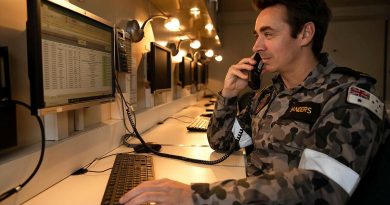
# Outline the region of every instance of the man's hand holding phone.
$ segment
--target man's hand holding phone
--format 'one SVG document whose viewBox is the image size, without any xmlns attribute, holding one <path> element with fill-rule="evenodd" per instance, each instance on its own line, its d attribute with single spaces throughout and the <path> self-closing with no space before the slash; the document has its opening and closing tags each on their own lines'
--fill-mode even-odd
<svg viewBox="0 0 390 205">
<path fill-rule="evenodd" d="M 256 61 L 254 57 L 252 58 L 244 58 L 239 62 L 238 63 L 231 66 L 228 71 L 225 78 L 224 85 L 221 95 L 226 98 L 230 98 L 233 97 L 238 96 L 239 92 L 243 89 L 248 85 L 249 73 L 250 72 L 258 66 L 258 62 L 259 61 L 261 60 L 258 55 L 256 58 L 258 61 Z M 259 54 L 254 54 L 257 55 Z"/>
</svg>

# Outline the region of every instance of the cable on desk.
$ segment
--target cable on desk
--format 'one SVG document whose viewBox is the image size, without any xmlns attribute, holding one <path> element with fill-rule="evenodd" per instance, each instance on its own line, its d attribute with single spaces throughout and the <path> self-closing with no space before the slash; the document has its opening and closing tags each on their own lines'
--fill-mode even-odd
<svg viewBox="0 0 390 205">
<path fill-rule="evenodd" d="M 237 140 L 231 146 L 229 150 L 225 155 L 220 158 L 216 160 L 208 161 L 209 160 L 204 160 L 189 158 L 182 156 L 175 155 L 164 153 L 158 152 L 150 147 L 143 139 L 139 133 L 136 127 L 135 121 L 136 117 L 135 118 L 135 113 L 132 106 L 127 103 L 122 94 L 120 94 L 121 98 L 121 100 L 125 101 L 124 105 L 126 106 L 126 110 L 127 116 L 131 125 L 132 126 L 134 135 L 139 139 L 143 146 L 145 146 L 149 151 L 158 156 L 174 159 L 180 160 L 188 162 L 203 164 L 208 165 L 214 165 L 222 162 L 228 158 L 236 149 L 238 147 L 238 143 L 242 135 L 243 131 L 242 128 L 240 131 Z"/>
<path fill-rule="evenodd" d="M 180 117 L 184 117 L 184 116 L 180 116 L 178 117 L 168 117 L 162 121 L 158 123 L 160 124 L 164 123 L 166 120 L 170 119 L 174 119 L 184 123 L 191 123 L 191 121 L 185 121 L 180 119 Z M 193 119 L 195 118 L 190 117 Z M 185 116 L 185 117 L 189 117 L 187 116 Z"/>
<path fill-rule="evenodd" d="M 132 137 L 135 138 L 136 138 L 135 134 L 134 133 L 131 133 L 123 135 L 121 140 L 122 144 L 128 147 L 131 147 L 131 144 L 128 143 L 128 139 Z"/>
<path fill-rule="evenodd" d="M 42 163 L 44 155 L 45 147 L 45 132 L 42 120 L 41 119 L 38 115 L 33 115 L 37 120 L 38 121 L 41 133 L 41 151 L 40 155 L 39 160 L 35 168 L 29 177 L 21 184 L 16 187 L 9 190 L 5 192 L 0 195 L 0 202 L 1 202 L 9 197 L 14 194 L 20 191 L 26 184 L 30 182 L 30 181 L 35 175 L 38 171 Z M 12 103 L 13 104 L 20 105 L 26 108 L 31 111 L 31 107 L 28 105 L 22 102 L 16 100 L 12 100 L 11 99 L 7 100 L 4 100 L 0 101 L 0 104 Z"/>
<path fill-rule="evenodd" d="M 89 167 L 96 161 L 107 158 L 113 156 L 115 156 L 119 154 L 130 154 L 135 152 L 133 151 L 129 152 L 125 152 L 112 154 L 105 156 L 96 158 L 91 162 L 82 168 L 79 169 L 72 173 L 72 175 L 79 175 L 87 173 L 87 172 L 100 173 L 107 171 L 111 169 L 112 169 L 112 167 L 101 171 L 88 170 Z"/>
<path fill-rule="evenodd" d="M 243 131 L 242 128 L 240 131 L 238 135 L 237 139 L 231 146 L 228 152 L 223 156 L 219 159 L 211 161 L 205 160 L 194 159 L 181 156 L 163 153 L 158 152 L 150 147 L 143 139 L 139 133 L 136 127 L 136 116 L 133 108 L 125 99 L 122 93 L 118 82 L 116 76 L 115 77 L 115 81 L 117 86 L 116 86 L 119 91 L 120 97 L 123 102 L 125 102 L 121 104 L 126 106 L 126 110 L 127 116 L 131 125 L 134 131 L 130 134 L 134 134 L 135 137 L 139 139 L 143 146 L 145 146 L 149 151 L 158 156 L 175 159 L 190 162 L 208 165 L 214 165 L 220 163 L 225 160 L 235 151 L 238 146 L 238 143 L 242 135 Z"/>
</svg>

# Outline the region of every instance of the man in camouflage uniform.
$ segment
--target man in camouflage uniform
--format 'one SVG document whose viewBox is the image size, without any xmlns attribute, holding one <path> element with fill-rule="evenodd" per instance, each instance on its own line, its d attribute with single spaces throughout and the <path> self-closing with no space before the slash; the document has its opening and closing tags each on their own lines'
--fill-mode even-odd
<svg viewBox="0 0 390 205">
<path fill-rule="evenodd" d="M 248 155 L 247 178 L 239 180 L 227 180 L 211 184 L 203 183 L 192 184 L 191 188 L 187 185 L 166 179 L 143 183 L 122 197 L 121 203 L 136 204 L 150 201 L 172 204 L 346 204 L 365 172 L 368 164 L 375 155 L 379 147 L 386 139 L 385 128 L 388 121 L 383 103 L 373 95 L 375 80 L 365 75 L 347 68 L 339 67 L 325 54 L 320 53 L 330 17 L 330 11 L 323 0 L 266 0 L 256 2 L 261 11 L 256 21 L 255 30 L 256 41 L 252 50 L 261 55 L 263 64 L 263 72 L 277 72 L 272 85 L 254 95 L 246 108 L 237 115 L 237 97 L 239 92 L 247 86 L 248 72 L 252 70 L 256 62 L 251 58 L 245 58 L 230 67 L 225 79 L 224 86 L 218 97 L 215 110 L 208 131 L 209 144 L 213 149 L 224 152 L 242 147 L 253 146 L 253 151 Z"/>
</svg>

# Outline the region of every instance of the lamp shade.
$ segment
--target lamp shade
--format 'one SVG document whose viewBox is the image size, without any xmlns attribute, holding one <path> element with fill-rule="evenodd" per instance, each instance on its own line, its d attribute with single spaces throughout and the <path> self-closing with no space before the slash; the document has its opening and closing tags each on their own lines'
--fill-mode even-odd
<svg viewBox="0 0 390 205">
<path fill-rule="evenodd" d="M 176 18 L 169 17 L 171 18 L 167 19 L 166 23 L 164 25 L 165 28 L 170 31 L 179 31 L 180 29 L 180 21 Z"/>
<path fill-rule="evenodd" d="M 142 40 L 144 36 L 144 28 L 147 23 L 153 19 L 160 18 L 164 19 L 167 21 L 164 26 L 169 30 L 172 31 L 179 31 L 180 27 L 180 23 L 178 19 L 176 18 L 169 17 L 162 15 L 158 15 L 148 18 L 142 25 L 141 27 L 138 22 L 138 21 L 133 19 L 128 21 L 126 27 L 126 32 L 129 33 L 132 42 L 138 42 Z"/>
</svg>

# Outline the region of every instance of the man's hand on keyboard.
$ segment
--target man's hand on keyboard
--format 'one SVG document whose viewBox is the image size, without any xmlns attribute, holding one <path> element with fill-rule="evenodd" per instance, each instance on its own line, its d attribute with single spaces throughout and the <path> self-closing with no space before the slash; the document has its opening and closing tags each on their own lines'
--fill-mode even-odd
<svg viewBox="0 0 390 205">
<path fill-rule="evenodd" d="M 193 205 L 192 195 L 192 191 L 189 185 L 185 184 L 175 181 L 167 179 L 160 179 L 162 180 L 147 181 L 142 183 L 138 186 L 123 195 L 119 201 L 122 204 L 131 205 L 135 205 L 147 203 L 154 202 L 158 204 L 183 205 Z"/>
</svg>

